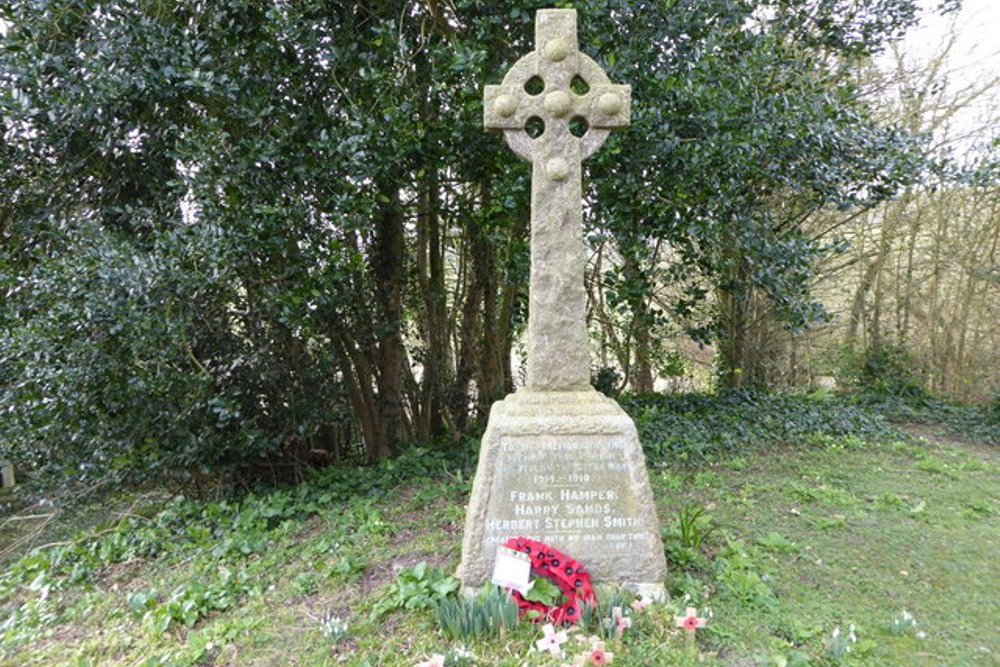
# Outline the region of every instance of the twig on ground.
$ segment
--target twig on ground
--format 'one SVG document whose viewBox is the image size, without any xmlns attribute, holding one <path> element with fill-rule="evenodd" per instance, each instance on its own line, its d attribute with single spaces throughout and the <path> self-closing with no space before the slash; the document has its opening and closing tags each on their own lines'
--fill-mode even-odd
<svg viewBox="0 0 1000 667">
<path fill-rule="evenodd" d="M 39 537 L 51 520 L 61 512 L 57 510 L 50 513 L 30 515 L 23 515 L 8 517 L 0 526 L 0 530 L 14 521 L 29 521 L 42 519 L 39 524 L 29 529 L 28 532 L 0 551 L 0 560 L 4 559 L 22 548 L 26 544 L 30 546 L 33 541 Z"/>
</svg>

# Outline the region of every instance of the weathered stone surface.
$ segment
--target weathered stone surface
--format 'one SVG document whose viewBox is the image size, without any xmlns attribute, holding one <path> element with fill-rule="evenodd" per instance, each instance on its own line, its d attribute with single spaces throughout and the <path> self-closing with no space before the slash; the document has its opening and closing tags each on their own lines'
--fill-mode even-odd
<svg viewBox="0 0 1000 667">
<path fill-rule="evenodd" d="M 496 547 L 511 537 L 523 536 L 538 539 L 568 553 L 587 566 L 595 581 L 618 582 L 650 595 L 661 595 L 665 566 L 656 513 L 638 437 L 632 420 L 614 401 L 593 390 L 574 392 L 543 392 L 522 390 L 495 404 L 491 411 L 466 519 L 460 577 L 467 588 L 476 588 L 490 579 Z"/>
<path fill-rule="evenodd" d="M 510 148 L 533 165 L 531 212 L 531 266 L 527 347 L 527 387 L 554 390 L 582 390 L 590 386 L 589 340 L 586 325 L 586 296 L 583 280 L 586 258 L 583 244 L 581 218 L 581 161 L 598 149 L 613 129 L 625 129 L 630 119 L 630 86 L 612 84 L 595 61 L 578 51 L 575 10 L 540 10 L 536 17 L 536 50 L 520 59 L 507 74 L 500 86 L 486 86 L 484 96 L 484 125 L 489 129 L 502 130 Z M 545 129 L 541 135 L 532 139 L 523 128 L 530 117 L 542 119 Z M 588 128 L 582 138 L 572 135 L 569 124 L 575 119 L 586 120 Z M 587 83 L 588 91 L 579 96 L 570 85 L 577 75 Z M 542 82 L 543 90 L 534 96 L 525 89 L 527 81 L 538 78 Z"/>
<path fill-rule="evenodd" d="M 466 520 L 460 576 L 468 592 L 490 579 L 497 546 L 512 537 L 524 536 L 548 543 L 583 563 L 597 581 L 617 582 L 652 597 L 662 597 L 665 563 L 656 514 L 636 428 L 618 404 L 590 388 L 589 338 L 586 325 L 585 260 L 581 220 L 581 161 L 599 148 L 611 130 L 627 127 L 630 117 L 630 87 L 612 84 L 594 61 L 578 51 L 575 10 L 542 10 L 537 13 L 535 50 L 517 61 L 499 86 L 485 86 L 484 125 L 502 131 L 509 146 L 521 157 L 532 162 L 531 260 L 526 388 L 495 404 L 491 411 Z M 524 129 L 533 118 L 545 125 L 543 133 L 533 138 Z M 586 83 L 587 93 L 577 94 L 570 85 L 578 77 Z M 575 136 L 570 126 L 587 127 L 582 136 Z"/>
<path fill-rule="evenodd" d="M 14 487 L 16 483 L 15 480 L 14 465 L 7 461 L 0 460 L 0 488 L 6 489 Z"/>
</svg>

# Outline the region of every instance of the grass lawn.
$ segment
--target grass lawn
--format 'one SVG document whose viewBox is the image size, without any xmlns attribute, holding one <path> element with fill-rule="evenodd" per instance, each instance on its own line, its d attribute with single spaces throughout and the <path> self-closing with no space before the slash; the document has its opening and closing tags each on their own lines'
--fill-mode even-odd
<svg viewBox="0 0 1000 667">
<path fill-rule="evenodd" d="M 1000 490 L 996 447 L 943 440 L 880 443 L 825 436 L 692 467 L 651 461 L 650 473 L 668 552 L 670 602 L 633 613 L 633 628 L 605 642 L 617 665 L 1000 665 L 1000 577 L 996 565 L 1000 534 Z M 331 474 L 296 488 L 230 501 L 192 501 L 154 494 L 121 499 L 102 509 L 104 521 L 56 546 L 27 554 L 0 575 L 0 666 L 35 665 L 412 665 L 458 645 L 441 635 L 434 613 L 395 587 L 399 572 L 427 562 L 427 580 L 445 581 L 458 563 L 464 507 L 470 485 L 467 473 L 441 465 L 415 477 L 400 471 L 406 460 L 352 485 Z M 465 641 L 479 665 L 557 665 L 571 662 L 528 650 L 542 634 L 538 626 L 522 622 L 498 637 Z M 713 614 L 693 646 L 674 628 L 673 614 L 687 605 Z M 891 627 L 906 609 L 917 622 Z M 397 603 L 419 607 L 373 613 Z M 332 616 L 347 622 L 346 631 L 333 625 Z M 583 644 L 571 639 L 576 655 Z"/>
</svg>

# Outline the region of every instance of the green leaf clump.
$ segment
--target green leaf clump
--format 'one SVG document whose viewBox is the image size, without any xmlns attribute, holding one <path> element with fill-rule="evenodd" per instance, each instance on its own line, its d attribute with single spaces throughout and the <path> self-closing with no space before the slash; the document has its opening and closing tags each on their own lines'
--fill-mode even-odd
<svg viewBox="0 0 1000 667">
<path fill-rule="evenodd" d="M 372 613 L 372 618 L 378 618 L 391 611 L 402 609 L 412 610 L 433 608 L 438 602 L 456 593 L 460 586 L 459 580 L 437 568 L 429 567 L 425 560 L 410 568 L 405 568 L 400 571 L 388 594 L 375 604 Z"/>
<path fill-rule="evenodd" d="M 460 596 L 444 598 L 435 604 L 435 613 L 439 626 L 446 637 L 458 640 L 467 640 L 472 638 L 501 637 L 507 630 L 515 626 L 519 619 L 519 610 L 512 600 L 509 593 L 495 586 L 489 585 L 475 596 L 470 598 Z"/>
<path fill-rule="evenodd" d="M 523 594 L 525 599 L 529 601 L 539 603 L 546 606 L 551 607 L 562 604 L 563 597 L 563 593 L 555 584 L 544 578 L 539 577 L 532 580 L 531 585 L 527 591 Z"/>
</svg>

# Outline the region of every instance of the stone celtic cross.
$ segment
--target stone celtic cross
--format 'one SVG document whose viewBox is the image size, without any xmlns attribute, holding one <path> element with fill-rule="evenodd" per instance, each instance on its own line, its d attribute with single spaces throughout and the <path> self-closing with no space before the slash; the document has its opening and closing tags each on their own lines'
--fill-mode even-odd
<svg viewBox="0 0 1000 667">
<path fill-rule="evenodd" d="M 531 226 L 531 263 L 528 335 L 528 389 L 555 391 L 581 390 L 590 388 L 589 340 L 586 323 L 586 296 L 583 280 L 586 260 L 582 236 L 581 187 L 581 161 L 595 152 L 603 143 L 611 130 L 628 127 L 630 116 L 630 86 L 612 84 L 598 64 L 578 50 L 576 10 L 538 10 L 535 28 L 535 50 L 519 59 L 505 76 L 501 85 L 484 87 L 484 124 L 487 129 L 502 130 L 509 147 L 532 165 Z"/>
<path fill-rule="evenodd" d="M 492 404 L 466 515 L 459 575 L 467 595 L 495 577 L 497 548 L 523 536 L 571 553 L 598 582 L 613 582 L 645 596 L 663 598 L 666 566 L 654 501 L 635 424 L 618 404 L 590 387 L 590 362 L 584 279 L 586 257 L 582 231 L 581 161 L 596 151 L 613 129 L 627 127 L 630 116 L 630 87 L 611 84 L 601 67 L 577 49 L 575 10 L 540 10 L 536 15 L 535 50 L 517 61 L 499 85 L 484 88 L 484 125 L 503 132 L 509 147 L 533 165 L 531 211 L 531 257 L 527 386 Z"/>
</svg>

